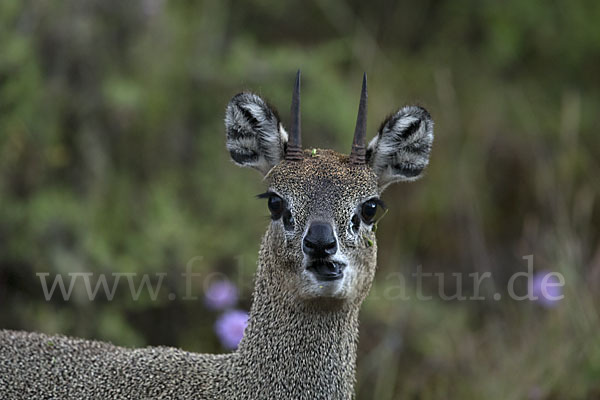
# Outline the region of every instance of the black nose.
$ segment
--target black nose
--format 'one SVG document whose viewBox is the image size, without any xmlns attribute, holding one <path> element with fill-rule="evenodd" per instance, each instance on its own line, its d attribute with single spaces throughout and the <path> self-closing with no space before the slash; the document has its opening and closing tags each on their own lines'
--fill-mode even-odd
<svg viewBox="0 0 600 400">
<path fill-rule="evenodd" d="M 323 258 L 335 254 L 337 250 L 337 243 L 332 226 L 328 223 L 320 222 L 312 222 L 303 240 L 303 251 L 309 256 L 315 258 Z"/>
</svg>

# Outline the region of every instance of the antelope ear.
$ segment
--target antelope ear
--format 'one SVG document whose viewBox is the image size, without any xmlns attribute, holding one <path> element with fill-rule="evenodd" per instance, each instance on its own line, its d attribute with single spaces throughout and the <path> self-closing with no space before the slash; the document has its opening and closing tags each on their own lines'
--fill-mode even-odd
<svg viewBox="0 0 600 400">
<path fill-rule="evenodd" d="M 238 165 L 257 169 L 265 176 L 270 169 L 283 159 L 288 136 L 280 121 L 276 110 L 272 108 L 260 97 L 252 93 L 240 93 L 232 98 L 227 106 L 225 118 L 226 134 L 226 145 L 232 160 Z"/>
<path fill-rule="evenodd" d="M 381 125 L 377 135 L 368 145 L 367 154 L 367 161 L 379 177 L 379 185 L 382 190 L 390 184 L 399 181 L 410 181 L 418 179 L 429 162 L 429 156 L 433 140 L 433 121 L 426 109 L 416 106 L 406 106 L 387 118 Z"/>
</svg>

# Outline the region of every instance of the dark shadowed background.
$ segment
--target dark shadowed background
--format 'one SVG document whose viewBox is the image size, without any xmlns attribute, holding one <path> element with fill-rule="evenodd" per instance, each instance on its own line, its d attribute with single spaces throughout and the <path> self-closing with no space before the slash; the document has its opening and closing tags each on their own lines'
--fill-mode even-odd
<svg viewBox="0 0 600 400">
<path fill-rule="evenodd" d="M 231 96 L 250 89 L 271 100 L 287 124 L 294 72 L 301 67 L 303 75 L 303 141 L 305 146 L 350 151 L 363 70 L 369 75 L 369 132 L 372 137 L 384 117 L 406 103 L 426 106 L 436 122 L 435 142 L 426 176 L 416 183 L 391 186 L 383 197 L 390 210 L 378 227 L 379 269 L 372 293 L 362 308 L 357 385 L 358 399 L 596 399 L 600 397 L 600 180 L 598 176 L 600 152 L 600 1 L 444 1 L 382 2 L 309 0 L 285 2 L 76 0 L 0 2 L 0 327 L 58 333 L 110 341 L 124 346 L 169 345 L 200 352 L 225 352 L 213 326 L 220 314 L 208 308 L 202 298 L 207 286 L 222 274 L 237 286 L 241 298 L 234 308 L 248 310 L 260 237 L 269 222 L 266 204 L 253 196 L 265 190 L 258 173 L 233 166 L 225 148 L 224 109 Z M 155 283 L 165 273 L 161 289 L 155 298 L 145 289 L 135 301 L 127 284 L 120 284 L 112 301 L 100 293 L 92 302 L 80 281 L 67 301 L 56 293 L 46 301 L 39 273 L 47 273 L 48 286 L 59 273 L 67 286 L 73 273 L 89 273 L 93 284 L 100 274 L 135 273 L 136 286 L 144 273 Z M 555 271 L 565 276 L 564 299 L 553 303 L 509 300 L 506 289 L 512 273 L 527 271 L 527 255 L 533 255 L 534 272 Z M 473 281 L 468 274 L 487 272 L 493 276 L 480 289 L 485 300 L 443 300 L 460 289 L 465 296 L 473 295 Z M 443 280 L 423 278 L 423 296 L 411 274 L 419 270 L 442 273 Z M 181 276 L 188 266 L 201 275 L 193 279 L 191 289 L 197 300 L 185 299 L 188 288 Z M 519 294 L 528 288 L 525 279 L 519 279 Z"/>
</svg>

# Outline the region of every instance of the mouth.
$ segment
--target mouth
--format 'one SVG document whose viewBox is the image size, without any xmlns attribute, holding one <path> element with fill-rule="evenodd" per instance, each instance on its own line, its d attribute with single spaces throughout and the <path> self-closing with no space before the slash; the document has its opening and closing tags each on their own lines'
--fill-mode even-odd
<svg viewBox="0 0 600 400">
<path fill-rule="evenodd" d="M 323 281 L 332 281 L 340 279 L 343 277 L 343 270 L 346 265 L 339 263 L 326 260 L 317 259 L 310 262 L 307 268 L 310 271 L 315 275 L 318 280 Z"/>
</svg>

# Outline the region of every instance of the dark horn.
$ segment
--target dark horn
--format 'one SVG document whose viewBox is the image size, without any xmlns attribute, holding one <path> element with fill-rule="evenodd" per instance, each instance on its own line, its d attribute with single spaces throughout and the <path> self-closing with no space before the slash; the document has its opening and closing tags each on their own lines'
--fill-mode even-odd
<svg viewBox="0 0 600 400">
<path fill-rule="evenodd" d="M 285 156 L 285 159 L 291 161 L 299 161 L 303 159 L 301 141 L 301 127 L 300 104 L 300 70 L 297 71 L 295 84 L 293 92 L 291 108 L 291 128 Z"/>
<path fill-rule="evenodd" d="M 351 164 L 356 165 L 363 165 L 366 161 L 366 133 L 367 111 L 367 100 L 368 96 L 367 91 L 367 76 L 364 72 L 361 94 L 355 130 L 351 153 L 349 159 Z"/>
</svg>

